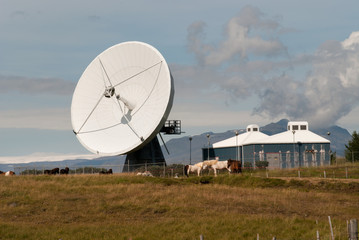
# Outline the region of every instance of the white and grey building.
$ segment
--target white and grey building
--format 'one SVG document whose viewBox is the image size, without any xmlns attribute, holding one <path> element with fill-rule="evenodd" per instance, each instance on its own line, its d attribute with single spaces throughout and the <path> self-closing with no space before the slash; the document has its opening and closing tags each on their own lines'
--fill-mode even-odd
<svg viewBox="0 0 359 240">
<path fill-rule="evenodd" d="M 304 121 L 290 121 L 287 126 L 287 131 L 270 136 L 260 132 L 258 125 L 254 124 L 247 126 L 245 133 L 237 135 L 219 142 L 213 143 L 211 149 L 203 148 L 202 153 L 203 160 L 208 159 L 208 152 L 211 159 L 217 157 L 221 160 L 234 159 L 242 160 L 242 163 L 250 163 L 252 167 L 256 166 L 256 161 L 269 161 L 269 168 L 287 168 L 304 167 L 330 165 L 330 141 L 310 131 L 308 122 Z"/>
</svg>

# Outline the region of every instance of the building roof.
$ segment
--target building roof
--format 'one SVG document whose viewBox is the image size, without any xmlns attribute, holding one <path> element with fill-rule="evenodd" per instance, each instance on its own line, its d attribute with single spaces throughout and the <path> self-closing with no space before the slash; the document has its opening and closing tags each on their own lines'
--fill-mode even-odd
<svg viewBox="0 0 359 240">
<path fill-rule="evenodd" d="M 257 143 L 262 144 L 268 144 L 275 143 L 273 144 L 290 143 L 299 143 L 297 142 L 306 143 L 330 143 L 330 141 L 308 130 L 287 130 L 287 131 L 267 137 L 267 138 L 259 140 Z"/>
<path fill-rule="evenodd" d="M 259 126 L 255 124 L 252 124 L 247 126 L 246 131 L 245 133 L 223 140 L 219 142 L 213 143 L 213 148 L 217 148 L 232 147 L 245 145 L 253 143 L 255 143 L 261 139 L 268 137 L 269 136 L 259 131 Z"/>
<path fill-rule="evenodd" d="M 227 139 L 213 144 L 213 148 L 219 148 L 239 146 L 253 144 L 278 144 L 299 143 L 297 142 L 306 143 L 330 143 L 330 141 L 308 130 L 309 129 L 308 122 L 302 121 L 298 121 L 294 122 L 288 122 L 287 131 L 270 136 L 263 133 L 259 132 L 259 127 L 254 124 L 247 126 L 247 132 Z"/>
</svg>

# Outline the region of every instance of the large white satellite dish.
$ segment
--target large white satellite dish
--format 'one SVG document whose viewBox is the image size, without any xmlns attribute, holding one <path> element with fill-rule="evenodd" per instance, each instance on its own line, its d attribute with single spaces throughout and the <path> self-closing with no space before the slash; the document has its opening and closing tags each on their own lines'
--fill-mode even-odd
<svg viewBox="0 0 359 240">
<path fill-rule="evenodd" d="M 105 156 L 131 153 L 143 147 L 152 140 L 164 125 L 172 106 L 174 94 L 173 80 L 168 66 L 164 58 L 158 50 L 148 44 L 141 42 L 125 42 L 110 47 L 95 58 L 86 69 L 79 80 L 73 95 L 71 110 L 71 117 L 73 130 L 81 144 L 91 152 Z"/>
</svg>

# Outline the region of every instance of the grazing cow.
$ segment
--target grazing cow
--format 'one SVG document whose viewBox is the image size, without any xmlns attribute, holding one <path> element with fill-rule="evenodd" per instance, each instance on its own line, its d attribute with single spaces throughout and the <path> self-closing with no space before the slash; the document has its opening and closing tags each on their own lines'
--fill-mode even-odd
<svg viewBox="0 0 359 240">
<path fill-rule="evenodd" d="M 193 165 L 187 165 L 184 167 L 184 171 L 186 176 L 189 177 L 189 173 L 192 172 L 196 172 L 197 170 L 197 175 L 200 176 L 200 174 L 203 168 L 203 162 L 198 162 L 200 163 L 197 163 Z"/>
<path fill-rule="evenodd" d="M 59 168 L 55 168 L 51 170 L 51 174 L 52 174 L 54 175 L 59 174 Z"/>
<path fill-rule="evenodd" d="M 214 175 L 217 176 L 217 170 L 226 169 L 227 169 L 230 174 L 231 170 L 229 166 L 228 168 L 228 160 L 224 161 L 219 161 L 215 164 L 210 166 L 214 171 Z"/>
<path fill-rule="evenodd" d="M 69 168 L 67 166 L 65 169 L 61 169 L 60 172 L 60 174 L 66 174 L 66 176 L 69 172 Z"/>
<path fill-rule="evenodd" d="M 142 173 L 141 172 L 137 173 L 137 176 L 146 176 L 153 177 L 152 173 L 148 171 L 146 171 Z"/>
<path fill-rule="evenodd" d="M 230 168 L 231 173 L 240 173 L 242 172 L 241 167 L 241 161 L 233 160 L 229 159 L 227 162 L 227 167 Z"/>
<path fill-rule="evenodd" d="M 203 165 L 208 167 L 212 167 L 210 166 L 217 164 L 219 160 L 219 159 L 217 156 L 215 160 L 209 160 L 203 161 Z"/>
<path fill-rule="evenodd" d="M 203 161 L 203 169 L 204 169 L 208 168 L 206 167 L 214 169 L 212 166 L 217 164 L 219 160 L 219 159 L 217 156 L 215 160 L 209 160 Z M 215 176 L 216 174 L 216 170 L 214 170 Z"/>
<path fill-rule="evenodd" d="M 110 169 L 106 171 L 100 171 L 99 174 L 113 174 L 113 173 L 112 169 Z"/>
<path fill-rule="evenodd" d="M 4 175 L 5 173 L 2 171 L 0 171 L 0 175 Z"/>
<path fill-rule="evenodd" d="M 54 168 L 51 170 L 44 170 L 44 174 L 53 175 L 59 174 L 59 168 Z"/>
<path fill-rule="evenodd" d="M 7 171 L 5 174 L 5 176 L 11 176 L 15 175 L 15 172 L 11 171 Z"/>
</svg>

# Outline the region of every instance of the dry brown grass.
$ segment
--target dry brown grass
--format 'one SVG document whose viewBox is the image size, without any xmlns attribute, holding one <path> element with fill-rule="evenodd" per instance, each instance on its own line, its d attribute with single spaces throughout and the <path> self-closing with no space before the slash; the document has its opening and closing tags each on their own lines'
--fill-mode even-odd
<svg viewBox="0 0 359 240">
<path fill-rule="evenodd" d="M 206 239 L 255 239 L 257 232 L 264 239 L 271 239 L 274 235 L 279 239 L 314 239 L 318 228 L 324 240 L 329 238 L 328 216 L 332 217 L 336 239 L 346 239 L 346 220 L 359 217 L 359 192 L 339 191 L 335 189 L 311 188 L 293 185 L 259 187 L 243 184 L 247 181 L 256 182 L 251 178 L 233 176 L 228 182 L 237 181 L 245 186 L 213 183 L 207 184 L 198 184 L 192 179 L 169 179 L 137 177 L 126 175 L 100 176 L 94 175 L 78 176 L 21 176 L 0 178 L 0 239 L 147 239 L 197 239 L 202 233 Z M 223 181 L 232 176 L 222 176 Z M 207 177 L 210 181 L 215 179 Z"/>
</svg>

